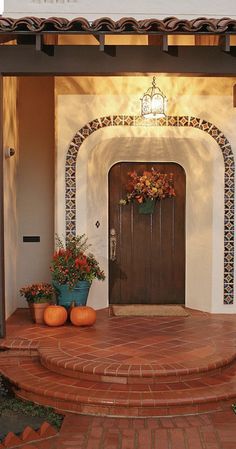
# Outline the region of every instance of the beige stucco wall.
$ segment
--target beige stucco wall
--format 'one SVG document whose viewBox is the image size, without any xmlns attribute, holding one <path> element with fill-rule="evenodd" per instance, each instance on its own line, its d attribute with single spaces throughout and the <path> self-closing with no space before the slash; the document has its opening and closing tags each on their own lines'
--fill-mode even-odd
<svg viewBox="0 0 236 449">
<path fill-rule="evenodd" d="M 17 307 L 26 307 L 25 299 L 19 296 L 19 287 L 35 282 L 46 282 L 51 280 L 49 267 L 54 245 L 54 79 L 49 77 L 21 77 L 19 81 L 19 162 L 16 191 L 17 201 L 17 218 L 18 222 L 17 241 L 17 270 L 16 287 Z M 23 243 L 23 236 L 40 236 L 40 243 Z"/>
<path fill-rule="evenodd" d="M 18 86 L 17 79 L 14 77 L 5 77 L 3 83 L 4 94 L 3 101 L 3 111 L 4 115 L 3 130 L 3 138 L 4 154 L 8 147 L 11 147 L 17 151 L 14 156 L 9 158 L 5 156 L 4 167 L 4 234 L 5 256 L 5 282 L 6 304 L 6 318 L 16 309 L 16 287 L 17 265 L 16 254 L 17 256 L 17 231 L 18 227 L 16 205 L 16 178 L 19 161 L 18 140 L 17 96 Z"/>
<path fill-rule="evenodd" d="M 122 0 L 118 2 L 113 0 L 101 0 L 96 3 L 92 0 L 5 0 L 4 10 L 4 14 L 9 16 L 20 17 L 27 15 L 50 17 L 55 15 L 69 18 L 78 17 L 85 17 L 89 20 L 93 20 L 99 17 L 110 17 L 114 19 L 118 19 L 125 16 L 141 19 L 149 17 L 163 18 L 164 17 L 176 16 L 189 18 L 206 16 L 211 17 L 232 17 L 236 16 L 236 5 L 234 0 L 226 0 L 223 2 L 220 0 L 202 1 L 204 0 L 191 0 L 191 3 L 187 0 L 170 0 L 166 1 L 162 0 L 131 0 L 128 1 Z"/>
<path fill-rule="evenodd" d="M 222 154 L 214 140 L 204 132 L 194 129 L 186 129 L 143 127 L 138 128 L 117 127 L 99 130 L 86 139 L 81 148 L 77 162 L 77 182 L 78 186 L 77 205 L 77 214 L 78 233 L 86 232 L 93 244 L 93 249 L 107 272 L 108 266 L 108 216 L 107 183 L 109 167 L 118 161 L 125 160 L 172 161 L 180 163 L 187 172 L 186 221 L 187 230 L 186 235 L 187 252 L 186 257 L 186 304 L 193 308 L 215 312 L 236 312 L 236 304 L 229 306 L 223 306 L 223 189 L 224 167 Z M 139 114 L 139 99 L 151 80 L 145 77 L 113 77 L 109 78 L 56 78 L 57 152 L 56 183 L 56 230 L 61 234 L 65 233 L 64 210 L 64 172 L 65 158 L 69 143 L 79 128 L 94 118 L 111 114 Z M 234 124 L 236 112 L 232 102 L 232 87 L 236 79 L 167 77 L 160 76 L 158 83 L 169 99 L 169 114 L 197 116 L 213 123 L 223 131 L 230 141 L 235 152 L 236 133 Z M 108 280 L 104 283 L 93 283 L 89 301 L 95 308 L 105 307 L 108 303 Z M 101 222 L 99 230 L 94 226 L 97 220 Z"/>
</svg>

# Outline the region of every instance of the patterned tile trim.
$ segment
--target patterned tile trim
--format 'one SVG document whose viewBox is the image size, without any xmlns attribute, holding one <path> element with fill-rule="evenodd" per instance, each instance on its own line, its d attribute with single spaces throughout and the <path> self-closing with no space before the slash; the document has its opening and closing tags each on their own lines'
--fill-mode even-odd
<svg viewBox="0 0 236 449">
<path fill-rule="evenodd" d="M 215 126 L 209 122 L 196 117 L 184 116 L 169 116 L 164 119 L 156 119 L 148 120 L 138 116 L 116 115 L 114 116 L 107 116 L 95 119 L 87 124 L 76 133 L 70 145 L 67 153 L 65 169 L 65 191 L 66 213 L 66 236 L 72 236 L 76 234 L 76 160 L 80 147 L 86 138 L 98 129 L 113 126 L 165 126 L 194 127 L 209 134 L 218 144 L 222 152 L 225 168 L 224 199 L 224 300 L 224 304 L 233 304 L 234 300 L 234 197 L 235 171 L 234 156 L 229 142 L 222 132 Z"/>
</svg>

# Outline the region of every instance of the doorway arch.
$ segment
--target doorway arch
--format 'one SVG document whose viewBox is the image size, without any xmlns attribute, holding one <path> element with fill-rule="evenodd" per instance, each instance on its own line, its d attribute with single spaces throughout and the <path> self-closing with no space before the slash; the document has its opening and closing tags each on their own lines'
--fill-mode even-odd
<svg viewBox="0 0 236 449">
<path fill-rule="evenodd" d="M 156 119 L 146 120 L 139 116 L 125 115 L 114 115 L 97 118 L 86 124 L 77 132 L 72 140 L 67 152 L 65 174 L 66 236 L 72 236 L 76 234 L 76 162 L 78 153 L 81 146 L 86 139 L 88 137 L 99 129 L 114 126 L 144 126 L 148 124 L 150 126 L 190 127 L 198 129 L 210 135 L 217 143 L 221 151 L 223 158 L 225 171 L 224 186 L 224 285 L 223 300 L 224 304 L 233 304 L 234 300 L 234 184 L 235 180 L 234 157 L 230 143 L 221 131 L 213 124 L 205 120 L 196 117 L 186 116 L 170 116 L 158 120 Z"/>
</svg>

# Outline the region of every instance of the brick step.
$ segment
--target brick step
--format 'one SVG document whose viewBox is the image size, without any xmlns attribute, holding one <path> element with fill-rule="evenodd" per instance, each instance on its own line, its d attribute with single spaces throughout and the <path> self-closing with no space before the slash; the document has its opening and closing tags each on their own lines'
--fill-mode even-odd
<svg viewBox="0 0 236 449">
<path fill-rule="evenodd" d="M 136 416 L 160 416 L 202 413 L 208 411 L 222 410 L 228 402 L 236 398 L 236 365 L 226 368 L 223 374 L 213 377 L 206 374 L 198 379 L 179 382 L 148 384 L 135 384 L 131 385 L 112 383 L 106 383 L 69 378 L 60 374 L 56 374 L 48 370 L 35 360 L 22 361 L 19 359 L 18 366 L 2 366 L 1 371 L 17 388 L 16 394 L 20 397 L 34 401 L 38 403 L 55 407 L 59 410 L 93 415 Z"/>
<path fill-rule="evenodd" d="M 36 341 L 30 340 L 26 338 L 16 337 L 7 337 L 9 338 L 2 339 L 0 342 L 0 350 L 4 350 L 27 351 L 36 351 L 40 344 Z"/>
<path fill-rule="evenodd" d="M 59 348 L 51 347 L 38 349 L 41 363 L 44 367 L 51 371 L 73 378 L 92 381 L 125 384 L 140 384 L 155 384 L 161 382 L 179 381 L 198 378 L 207 374 L 214 376 L 219 375 L 227 367 L 231 366 L 236 360 L 235 353 L 222 356 L 222 354 L 213 356 L 194 363 L 190 360 L 187 367 L 187 361 L 184 367 L 180 364 L 174 363 L 171 365 L 158 365 L 157 361 L 147 364 L 132 364 L 118 363 L 110 357 L 109 359 L 98 357 L 92 360 L 90 352 L 82 356 L 76 355 L 72 356 L 67 354 Z"/>
</svg>

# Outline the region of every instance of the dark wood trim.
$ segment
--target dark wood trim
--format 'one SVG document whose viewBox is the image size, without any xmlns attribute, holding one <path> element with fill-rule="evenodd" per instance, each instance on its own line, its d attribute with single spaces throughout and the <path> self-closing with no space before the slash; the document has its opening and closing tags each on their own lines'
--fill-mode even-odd
<svg viewBox="0 0 236 449">
<path fill-rule="evenodd" d="M 202 46 L 197 47 L 185 46 L 175 47 L 169 46 L 169 52 L 163 52 L 161 47 L 155 46 L 116 46 L 116 56 L 114 57 L 104 51 L 99 51 L 99 46 L 52 46 L 54 52 L 49 53 L 37 51 L 34 45 L 21 45 L 19 46 L 0 46 L 0 73 L 7 75 L 74 75 L 102 75 L 106 76 L 113 75 L 129 74 L 156 73 L 184 74 L 224 76 L 235 76 L 236 72 L 236 47 L 231 47 L 230 52 L 224 52 L 219 47 L 209 46 L 208 47 Z"/>
<path fill-rule="evenodd" d="M 0 147 L 1 151 L 0 162 L 0 337 L 5 337 L 5 286 L 4 253 L 4 215 L 3 194 L 4 190 L 3 181 L 3 169 L 4 159 L 3 136 L 3 78 L 0 74 Z"/>
<path fill-rule="evenodd" d="M 236 84 L 234 84 L 233 89 L 233 106 L 235 109 L 236 105 Z"/>
</svg>

